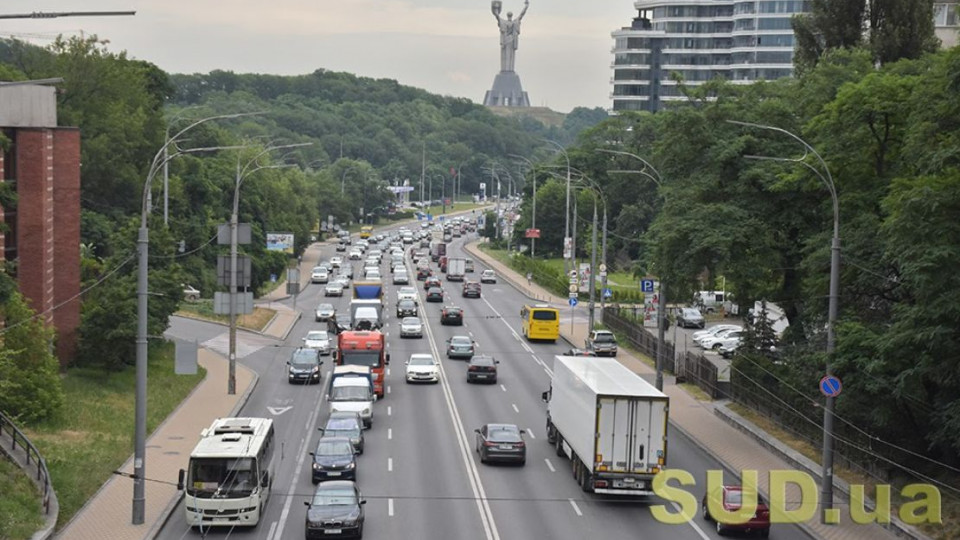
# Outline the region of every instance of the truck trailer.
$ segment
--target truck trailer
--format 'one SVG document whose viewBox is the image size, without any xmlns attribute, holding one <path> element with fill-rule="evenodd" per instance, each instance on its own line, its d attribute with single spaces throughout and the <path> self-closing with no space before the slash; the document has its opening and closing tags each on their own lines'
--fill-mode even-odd
<svg viewBox="0 0 960 540">
<path fill-rule="evenodd" d="M 466 270 L 466 259 L 462 258 L 456 258 L 452 257 L 448 259 L 447 264 L 446 276 L 448 281 L 464 281 Z"/>
<path fill-rule="evenodd" d="M 573 461 L 571 469 L 583 491 L 614 495 L 653 495 L 652 482 L 654 476 L 666 466 L 669 398 L 613 358 L 556 356 L 554 364 L 551 388 L 541 396 L 548 405 L 546 428 L 548 442 L 554 445 L 558 456 L 567 456 Z"/>
</svg>

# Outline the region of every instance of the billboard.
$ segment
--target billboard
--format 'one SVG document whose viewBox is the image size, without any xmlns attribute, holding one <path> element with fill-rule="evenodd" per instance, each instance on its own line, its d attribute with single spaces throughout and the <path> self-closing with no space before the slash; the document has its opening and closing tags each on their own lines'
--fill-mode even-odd
<svg viewBox="0 0 960 540">
<path fill-rule="evenodd" d="M 266 234 L 267 250 L 274 251 L 280 251 L 292 254 L 294 253 L 294 233 L 286 233 L 268 232 Z"/>
</svg>

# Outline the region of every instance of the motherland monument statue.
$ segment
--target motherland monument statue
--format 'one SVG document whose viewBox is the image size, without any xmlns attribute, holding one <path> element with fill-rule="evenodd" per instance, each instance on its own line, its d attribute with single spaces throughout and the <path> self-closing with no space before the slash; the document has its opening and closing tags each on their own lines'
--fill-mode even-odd
<svg viewBox="0 0 960 540">
<path fill-rule="evenodd" d="M 500 33 L 500 71 L 495 78 L 492 89 L 486 93 L 484 100 L 484 106 L 529 107 L 530 103 L 527 94 L 523 91 L 519 76 L 515 71 L 516 52 L 518 48 L 521 21 L 526 13 L 529 6 L 529 0 L 525 0 L 523 9 L 515 20 L 512 12 L 508 12 L 505 18 L 501 17 L 502 5 L 502 0 L 492 0 L 491 5 L 491 11 L 497 20 Z"/>
</svg>

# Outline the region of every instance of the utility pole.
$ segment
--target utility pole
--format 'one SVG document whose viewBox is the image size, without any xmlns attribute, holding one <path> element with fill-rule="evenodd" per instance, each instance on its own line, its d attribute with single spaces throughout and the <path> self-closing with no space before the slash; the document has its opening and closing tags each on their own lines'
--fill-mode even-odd
<svg viewBox="0 0 960 540">
<path fill-rule="evenodd" d="M 425 172 L 425 140 L 422 144 L 422 166 L 420 186 L 420 200 L 422 205 L 424 201 L 424 194 Z"/>
<path fill-rule="evenodd" d="M 597 193 L 594 194 L 593 217 L 592 246 L 592 255 L 591 259 L 589 291 L 590 298 L 589 305 L 589 311 L 588 332 L 592 331 L 594 327 L 595 317 L 595 300 L 597 257 L 597 228 L 598 224 L 597 203 Z"/>
<path fill-rule="evenodd" d="M 536 181 L 535 170 L 531 169 L 533 186 L 532 191 L 533 195 L 532 208 L 532 228 L 536 230 L 536 214 L 537 192 L 537 186 Z M 531 241 L 531 258 L 535 258 L 535 250 L 536 238 L 532 236 Z"/>
</svg>

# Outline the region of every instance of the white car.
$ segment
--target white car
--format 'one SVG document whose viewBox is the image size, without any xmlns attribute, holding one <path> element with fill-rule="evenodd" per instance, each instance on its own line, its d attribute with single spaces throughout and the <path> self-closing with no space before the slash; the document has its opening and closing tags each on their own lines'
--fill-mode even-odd
<svg viewBox="0 0 960 540">
<path fill-rule="evenodd" d="M 405 270 L 401 272 L 394 273 L 393 280 L 393 284 L 398 285 L 402 284 L 403 285 L 409 284 L 409 277 Z"/>
<path fill-rule="evenodd" d="M 309 331 L 303 339 L 304 347 L 319 350 L 321 355 L 329 355 L 332 350 L 332 345 L 328 333 L 325 331 Z"/>
<path fill-rule="evenodd" d="M 439 368 L 435 359 L 429 354 L 413 354 L 406 363 L 406 383 L 419 382 L 424 382 L 439 383 Z"/>
<path fill-rule="evenodd" d="M 339 275 L 335 278 L 334 283 L 338 284 L 341 288 L 341 289 L 345 289 L 349 288 L 350 284 L 350 278 L 345 275 Z"/>
<path fill-rule="evenodd" d="M 406 317 L 401 320 L 400 329 L 400 338 L 409 337 L 414 337 L 423 338 L 423 328 L 422 323 L 418 317 Z"/>
<path fill-rule="evenodd" d="M 737 345 L 745 333 L 743 330 L 732 330 L 730 331 L 720 333 L 720 335 L 702 339 L 700 343 L 702 348 L 706 350 L 717 350 L 724 346 Z"/>
<path fill-rule="evenodd" d="M 324 297 L 337 296 L 343 296 L 343 286 L 338 282 L 334 282 L 326 285 L 324 289 Z"/>
<path fill-rule="evenodd" d="M 336 256 L 335 256 L 330 259 L 330 263 L 333 267 L 334 268 L 340 268 L 343 262 L 343 261 L 342 257 Z"/>
<path fill-rule="evenodd" d="M 326 268 L 317 266 L 313 268 L 311 274 L 311 283 L 327 283 L 329 280 L 329 273 Z"/>
<path fill-rule="evenodd" d="M 349 252 L 348 258 L 352 261 L 355 260 L 361 260 L 363 257 L 363 252 L 358 249 L 354 249 Z"/>
<path fill-rule="evenodd" d="M 330 320 L 330 319 L 335 317 L 336 311 L 333 305 L 329 303 L 322 303 L 318 305 L 315 311 L 315 321 L 318 322 Z"/>
<path fill-rule="evenodd" d="M 695 343 L 699 344 L 700 341 L 705 338 L 714 336 L 721 332 L 733 330 L 738 330 L 743 329 L 739 326 L 730 324 L 720 324 L 704 330 L 697 331 L 692 334 L 692 339 Z"/>
<path fill-rule="evenodd" d="M 497 283 L 497 276 L 494 270 L 487 269 L 482 272 L 480 278 L 481 283 Z"/>
<path fill-rule="evenodd" d="M 415 287 L 410 286 L 406 286 L 398 289 L 397 296 L 398 301 L 406 299 L 417 300 L 417 291 Z"/>
</svg>

